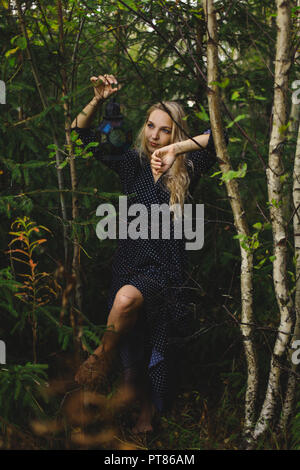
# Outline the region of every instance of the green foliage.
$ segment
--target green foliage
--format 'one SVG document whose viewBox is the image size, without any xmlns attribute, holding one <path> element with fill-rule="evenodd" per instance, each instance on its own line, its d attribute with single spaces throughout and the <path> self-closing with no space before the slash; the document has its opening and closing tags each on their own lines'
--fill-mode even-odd
<svg viewBox="0 0 300 470">
<path fill-rule="evenodd" d="M 14 306 L 14 298 L 13 294 L 15 294 L 21 286 L 22 284 L 16 281 L 15 281 L 10 267 L 0 269 L 0 308 L 10 313 L 13 317 L 18 318 L 18 313 Z"/>
<path fill-rule="evenodd" d="M 1 415 L 6 419 L 14 422 L 20 418 L 23 423 L 26 423 L 26 419 L 31 411 L 40 414 L 44 412 L 40 401 L 41 387 L 47 385 L 47 373 L 45 372 L 48 368 L 48 364 L 33 364 L 28 362 L 24 365 L 0 366 L 0 403 Z"/>
<path fill-rule="evenodd" d="M 296 406 L 296 413 L 292 420 L 291 426 L 292 444 L 292 449 L 295 450 L 299 450 L 300 448 L 300 402 L 298 402 Z"/>
<path fill-rule="evenodd" d="M 38 262 L 35 262 L 34 258 L 39 251 L 42 244 L 48 241 L 46 238 L 41 238 L 43 231 L 51 232 L 48 228 L 31 221 L 29 217 L 25 217 L 16 219 L 11 225 L 12 231 L 8 233 L 14 237 L 9 244 L 10 248 L 7 253 L 10 255 L 11 262 L 17 264 L 16 272 L 20 271 L 20 266 L 26 266 L 25 271 L 19 273 L 19 277 L 24 279 L 22 283 L 18 283 L 19 290 L 14 295 L 20 300 L 26 304 L 26 306 L 21 317 L 15 324 L 14 330 L 18 328 L 23 329 L 26 321 L 30 323 L 32 329 L 33 341 L 33 354 L 34 362 L 37 362 L 37 353 L 36 349 L 37 345 L 38 314 L 41 307 L 48 303 L 53 298 L 57 298 L 59 291 L 59 285 L 52 279 L 50 274 L 46 272 L 39 272 L 37 268 Z"/>
<path fill-rule="evenodd" d="M 236 123 L 243 119 L 245 119 L 249 117 L 249 115 L 245 114 L 241 114 L 239 115 L 225 127 L 230 128 Z"/>
<path fill-rule="evenodd" d="M 202 5 L 182 1 L 90 0 L 64 2 L 64 35 L 62 48 L 56 3 L 42 0 L 33 8 L 22 6 L 33 62 L 27 56 L 27 41 L 22 33 L 16 11 L 10 9 L 13 2 L 3 1 L 0 16 L 1 59 L 0 72 L 7 89 L 7 106 L 0 105 L 0 180 L 1 246 L 5 249 L 10 242 L 11 253 L 1 253 L 0 278 L 0 306 L 3 317 L 0 332 L 14 349 L 15 361 L 31 361 L 35 327 L 39 337 L 38 360 L 53 366 L 56 355 L 74 352 L 74 332 L 68 312 L 76 294 L 72 289 L 68 295 L 68 308 L 62 309 L 60 296 L 66 289 L 71 271 L 70 261 L 75 241 L 80 251 L 80 271 L 82 278 L 83 312 L 75 312 L 81 320 L 81 344 L 90 353 L 99 343 L 107 316 L 106 305 L 110 279 L 109 269 L 115 245 L 113 241 L 98 242 L 95 232 L 97 220 L 95 213 L 100 200 L 116 201 L 120 194 L 120 182 L 117 175 L 91 157 L 98 142 L 84 147 L 75 132 L 71 132 L 72 149 L 66 143 L 66 119 L 73 119 L 91 99 L 93 92 L 89 79 L 93 74 L 114 73 L 124 86 L 116 96 L 132 126 L 133 136 L 137 135 L 150 105 L 161 100 L 177 100 L 185 106 L 192 136 L 209 127 L 205 75 L 207 39 Z M 234 239 L 241 239 L 242 247 L 254 253 L 255 322 L 259 325 L 275 325 L 277 318 L 276 302 L 270 277 L 273 262 L 272 235 L 265 207 L 281 207 L 282 201 L 267 202 L 264 165 L 267 161 L 272 103 L 276 29 L 275 1 L 260 0 L 234 2 L 228 1 L 216 3 L 218 11 L 220 78 L 216 83 L 222 102 L 224 126 L 230 130 L 229 152 L 234 170 L 222 174 L 217 167 L 212 172 L 220 181 L 206 177 L 195 183 L 195 200 L 205 204 L 205 248 L 191 257 L 192 288 L 202 321 L 219 323 L 224 307 L 238 318 L 240 311 L 240 249 Z M 242 357 L 241 348 L 234 346 L 240 337 L 232 326 L 227 329 L 216 327 L 211 335 L 203 336 L 198 355 L 204 365 L 214 363 L 205 370 L 205 383 L 211 375 L 221 377 L 220 396 L 214 400 L 212 415 L 219 421 L 212 432 L 205 428 L 206 413 L 198 417 L 196 410 L 217 391 L 213 382 L 187 410 L 188 397 L 180 403 L 186 412 L 166 421 L 165 441 L 172 448 L 233 448 L 243 419 L 242 405 L 245 388 L 245 376 L 240 362 L 239 369 L 230 366 L 236 358 Z M 44 369 L 27 362 L 26 366 L 8 366 L 0 369 L 0 395 L 7 418 L 26 425 L 27 410 L 41 409 L 35 384 L 45 379 Z M 237 180 L 251 233 L 248 237 L 236 233 L 224 182 Z M 295 138 L 284 149 L 282 183 L 290 195 Z M 265 380 L 269 366 L 268 350 L 263 348 L 274 336 L 256 336 L 257 348 L 261 353 L 261 375 Z M 73 219 L 70 165 L 73 158 L 77 174 L 78 217 Z M 292 245 L 288 245 L 288 281 L 295 287 L 295 269 Z M 294 45 L 297 37 L 297 9 L 293 4 L 292 13 Z M 66 268 L 58 282 L 51 274 L 60 265 Z M 291 81 L 299 75 L 299 65 L 294 65 L 290 73 Z M 69 264 L 65 264 L 64 231 L 69 251 Z M 67 219 L 62 221 L 61 200 L 64 196 Z M 201 369 L 195 369 L 195 387 L 199 388 Z M 58 170 L 64 182 L 63 192 L 58 191 Z M 51 228 L 52 236 L 41 242 L 46 227 Z M 102 108 L 93 118 L 96 127 L 104 112 Z M 36 64 L 39 80 L 35 80 L 31 64 Z M 62 81 L 65 73 L 68 89 L 63 92 Z M 288 238 L 292 241 L 292 224 L 288 224 Z M 10 230 L 11 223 L 18 220 L 20 226 Z M 58 169 L 56 160 L 57 152 L 62 160 Z M 287 221 L 293 212 L 287 204 Z M 45 95 L 46 103 L 42 105 L 40 91 Z M 286 134 L 289 128 L 283 125 L 281 133 Z"/>
<path fill-rule="evenodd" d="M 237 171 L 233 170 L 230 170 L 224 173 L 221 172 L 223 171 L 218 171 L 212 174 L 211 177 L 212 178 L 216 176 L 221 174 L 222 175 L 220 179 L 220 185 L 224 183 L 224 182 L 228 182 L 234 179 L 240 178 L 244 178 L 246 174 L 247 170 L 247 163 L 243 163 L 245 164 L 239 166 L 241 167 Z"/>
</svg>

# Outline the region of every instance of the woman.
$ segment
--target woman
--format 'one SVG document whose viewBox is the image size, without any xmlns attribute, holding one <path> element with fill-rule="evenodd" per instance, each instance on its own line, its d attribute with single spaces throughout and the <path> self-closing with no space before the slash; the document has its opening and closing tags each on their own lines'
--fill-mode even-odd
<svg viewBox="0 0 300 470">
<path fill-rule="evenodd" d="M 107 329 L 103 336 L 101 344 L 82 365 L 76 375 L 75 380 L 81 384 L 89 384 L 107 373 L 115 352 L 119 350 L 123 364 L 126 381 L 134 386 L 141 401 L 141 411 L 133 432 L 142 432 L 151 431 L 153 418 L 155 411 L 161 412 L 166 409 L 173 391 L 171 367 L 173 359 L 169 340 L 185 333 L 188 322 L 188 300 L 184 289 L 186 261 L 185 244 L 184 238 L 174 240 L 174 219 L 172 219 L 170 239 L 119 239 L 112 267 L 112 282 L 108 302 L 108 312 Z M 214 165 L 216 160 L 212 136 L 209 131 L 192 139 L 187 138 L 188 133 L 183 110 L 177 102 L 167 102 L 162 104 L 156 104 L 149 109 L 144 125 L 139 134 L 137 149 L 127 151 L 120 159 L 105 160 L 104 163 L 117 172 L 120 177 L 124 195 L 135 194 L 129 201 L 133 203 L 141 203 L 149 209 L 155 204 L 178 204 L 181 208 L 189 194 L 188 190 L 191 181 Z M 99 104 L 121 88 L 113 74 L 90 78 L 94 86 L 94 98 L 75 119 L 72 124 L 72 128 L 77 131 L 84 145 L 97 140 L 90 128 L 92 118 Z M 95 155 L 98 148 L 94 148 Z"/>
</svg>

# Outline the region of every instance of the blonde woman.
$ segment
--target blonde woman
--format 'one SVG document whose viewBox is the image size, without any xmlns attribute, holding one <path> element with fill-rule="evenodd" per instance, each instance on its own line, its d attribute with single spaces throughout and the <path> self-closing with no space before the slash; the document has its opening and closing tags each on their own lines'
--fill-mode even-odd
<svg viewBox="0 0 300 470">
<path fill-rule="evenodd" d="M 102 378 L 108 371 L 115 352 L 119 351 L 123 365 L 125 380 L 134 388 L 140 401 L 140 414 L 133 428 L 134 433 L 153 431 L 153 416 L 167 410 L 175 391 L 176 380 L 171 366 L 175 364 L 169 340 L 184 334 L 189 320 L 186 290 L 182 289 L 186 278 L 186 264 L 185 239 L 174 239 L 174 219 L 172 217 L 170 239 L 151 238 L 149 225 L 149 238 L 119 239 L 112 266 L 112 283 L 109 295 L 107 329 L 103 336 L 101 344 L 81 366 L 75 377 L 79 384 L 88 384 Z M 127 203 L 133 204 L 140 203 L 150 211 L 154 204 L 178 205 L 181 209 L 189 194 L 190 182 L 212 167 L 216 161 L 211 131 L 190 140 L 182 107 L 177 102 L 165 102 L 150 107 L 134 148 L 128 151 L 118 159 L 107 159 L 102 161 L 118 173 L 124 195 L 135 194 Z M 94 97 L 72 123 L 72 128 L 76 130 L 85 145 L 98 139 L 90 128 L 93 115 L 102 102 L 120 89 L 117 80 L 112 74 L 90 78 L 94 85 Z M 99 149 L 94 148 L 95 156 Z"/>
</svg>

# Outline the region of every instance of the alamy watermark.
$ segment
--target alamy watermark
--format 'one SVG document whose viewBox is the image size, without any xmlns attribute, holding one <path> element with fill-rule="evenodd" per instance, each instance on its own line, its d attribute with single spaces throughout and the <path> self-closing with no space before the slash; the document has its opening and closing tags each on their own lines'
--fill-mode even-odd
<svg viewBox="0 0 300 470">
<path fill-rule="evenodd" d="M 4 81 L 2 80 L 0 80 L 0 104 L 6 104 L 6 86 Z"/>
<path fill-rule="evenodd" d="M 0 365 L 2 364 L 6 364 L 6 345 L 4 341 L 2 340 L 0 340 Z"/>
<path fill-rule="evenodd" d="M 107 239 L 125 239 L 129 238 L 133 240 L 140 239 L 148 239 L 150 234 L 150 239 L 170 239 L 173 233 L 175 239 L 180 239 L 184 238 L 186 241 L 185 246 L 186 250 L 198 250 L 202 248 L 204 243 L 204 204 L 184 204 L 184 208 L 182 212 L 180 204 L 175 204 L 170 207 L 167 203 L 159 204 L 151 204 L 150 215 L 147 208 L 144 204 L 138 203 L 132 204 L 128 209 L 127 202 L 127 196 L 119 196 L 118 237 L 117 236 L 117 215 L 114 205 L 110 203 L 104 203 L 99 205 L 96 211 L 96 216 L 102 216 L 107 215 L 96 225 L 96 233 L 99 239 L 103 240 Z M 171 213 L 174 215 L 173 220 L 173 231 L 171 223 Z M 194 206 L 197 214 L 193 217 L 193 208 Z M 132 220 L 128 221 L 128 217 L 136 217 Z M 151 228 L 149 231 L 149 214 Z"/>
<path fill-rule="evenodd" d="M 300 80 L 296 80 L 292 82 L 292 89 L 294 89 L 295 90 L 292 95 L 292 103 L 297 105 L 300 104 Z"/>
<path fill-rule="evenodd" d="M 300 340 L 295 340 L 291 345 L 292 348 L 297 350 L 294 352 L 293 353 L 291 357 L 291 360 L 294 365 L 298 365 L 300 362 Z"/>
</svg>

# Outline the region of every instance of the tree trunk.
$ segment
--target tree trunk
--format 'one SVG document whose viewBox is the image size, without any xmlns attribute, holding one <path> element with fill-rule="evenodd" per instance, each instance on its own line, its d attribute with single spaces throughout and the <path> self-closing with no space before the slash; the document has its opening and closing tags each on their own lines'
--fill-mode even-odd
<svg viewBox="0 0 300 470">
<path fill-rule="evenodd" d="M 299 115 L 299 105 L 292 101 L 289 121 L 291 122 L 288 136 L 289 140 L 295 138 L 298 130 L 298 136 L 296 146 L 294 166 L 293 177 L 293 189 L 292 193 L 294 209 L 295 212 L 293 218 L 294 240 L 295 257 L 296 261 L 295 272 L 295 277 L 296 281 L 295 288 L 295 319 L 294 334 L 291 340 L 291 346 L 294 341 L 300 339 L 300 209 L 299 211 L 300 203 L 300 138 Z M 296 388 L 296 374 L 297 365 L 292 363 L 292 357 L 293 349 L 290 348 L 289 354 L 290 360 L 290 365 L 291 369 L 289 373 L 282 412 L 279 424 L 279 429 L 283 432 L 285 431 L 289 422 L 294 407 Z M 295 23 L 296 29 L 300 27 L 300 13 L 299 9 Z M 296 62 L 300 55 L 299 50 L 297 50 L 295 56 L 294 62 Z M 300 8 L 300 0 L 297 0 L 297 7 Z"/>
<path fill-rule="evenodd" d="M 253 436 L 255 440 L 265 432 L 274 415 L 275 407 L 279 393 L 280 381 L 280 362 L 287 350 L 292 327 L 292 312 L 293 304 L 289 294 L 287 279 L 287 251 L 286 224 L 284 218 L 282 199 L 282 183 L 280 178 L 284 172 L 281 158 L 285 136 L 285 126 L 287 122 L 288 73 L 291 65 L 290 56 L 290 1 L 277 0 L 277 31 L 274 88 L 273 122 L 269 148 L 269 165 L 266 171 L 267 175 L 268 193 L 273 236 L 273 243 L 275 259 L 273 263 L 273 279 L 276 298 L 280 314 L 280 322 L 271 360 L 269 379 L 266 393 L 260 416 L 256 424 Z"/>
<path fill-rule="evenodd" d="M 73 243 L 72 273 L 75 277 L 76 281 L 75 288 L 75 302 L 73 299 L 70 317 L 73 330 L 74 338 L 75 342 L 78 343 L 80 333 L 79 329 L 80 317 L 77 313 L 82 311 L 82 285 L 80 271 L 80 247 L 78 234 L 75 232 Z M 76 169 L 75 164 L 75 158 L 73 150 L 73 144 L 71 140 L 71 122 L 69 98 L 63 100 L 65 123 L 65 133 L 69 157 L 72 192 L 72 221 L 76 224 L 79 214 L 78 205 L 79 203 L 76 191 L 78 186 Z M 61 69 L 62 83 L 62 97 L 66 98 L 68 94 L 68 85 L 67 72 L 65 67 L 66 55 L 64 44 L 65 38 L 64 39 L 63 13 L 61 0 L 57 0 L 57 10 L 59 29 L 59 39 L 61 60 L 63 61 Z"/>
<path fill-rule="evenodd" d="M 242 304 L 241 327 L 248 372 L 246 396 L 245 397 L 245 410 L 244 433 L 246 440 L 251 433 L 254 424 L 255 404 L 257 392 L 258 376 L 256 355 L 252 336 L 253 332 L 252 324 L 253 322 L 253 287 L 252 283 L 253 261 L 253 255 L 250 249 L 243 249 L 240 239 L 241 263 L 241 290 Z M 204 5 L 208 34 L 207 57 L 207 78 L 209 90 L 208 95 L 208 99 L 210 118 L 213 135 L 217 154 L 221 159 L 220 167 L 223 175 L 232 169 L 229 155 L 228 154 L 222 126 L 222 120 L 220 106 L 219 87 L 215 84 L 218 79 L 218 45 L 216 14 L 213 4 L 213 0 L 204 0 Z M 234 223 L 238 234 L 248 237 L 249 231 L 242 202 L 240 195 L 237 181 L 234 179 L 226 183 L 226 187 L 234 218 Z"/>
<path fill-rule="evenodd" d="M 58 141 L 56 131 L 55 121 L 49 113 L 50 117 L 52 130 L 52 135 L 53 141 L 56 146 L 56 152 L 55 150 L 56 160 L 57 177 L 58 183 L 58 187 L 60 191 L 60 202 L 62 215 L 63 227 L 64 250 L 65 252 L 65 263 L 66 263 L 68 255 L 67 228 L 67 213 L 64 192 L 64 183 L 61 169 L 58 168 L 61 162 L 60 153 L 58 149 Z M 43 89 L 42 85 L 33 55 L 31 50 L 30 41 L 27 32 L 26 26 L 21 7 L 19 0 L 16 1 L 18 16 L 20 23 L 21 32 L 26 39 L 27 45 L 26 51 L 36 85 L 41 101 L 43 109 L 46 110 L 48 106 L 47 101 L 46 94 Z"/>
<path fill-rule="evenodd" d="M 291 339 L 291 346 L 295 340 L 300 340 L 300 123 L 298 123 L 298 134 L 295 157 L 293 180 L 293 200 L 295 209 L 295 213 L 293 219 L 294 239 L 295 257 L 296 261 L 295 272 L 296 283 L 295 288 L 295 311 L 296 317 L 293 335 Z M 279 425 L 280 430 L 284 431 L 286 429 L 293 410 L 296 388 L 296 374 L 297 365 L 291 362 L 291 370 L 289 374 L 284 404 Z M 289 353 L 291 359 L 293 351 L 291 347 Z"/>
</svg>

